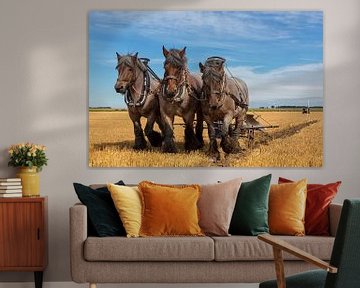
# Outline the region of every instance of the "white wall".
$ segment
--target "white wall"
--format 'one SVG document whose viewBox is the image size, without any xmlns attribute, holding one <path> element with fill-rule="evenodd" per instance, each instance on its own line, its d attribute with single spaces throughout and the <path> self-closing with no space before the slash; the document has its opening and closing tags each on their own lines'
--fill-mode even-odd
<svg viewBox="0 0 360 288">
<path fill-rule="evenodd" d="M 8 157 L 5 150 L 9 145 L 24 141 L 31 141 L 48 145 L 49 166 L 41 173 L 41 194 L 49 196 L 49 265 L 45 275 L 45 281 L 69 281 L 68 208 L 77 201 L 71 182 L 96 183 L 123 179 L 130 184 L 145 179 L 162 182 L 212 182 L 218 179 L 226 180 L 239 175 L 249 179 L 272 172 L 275 179 L 280 175 L 292 178 L 308 177 L 311 182 L 323 183 L 340 179 L 344 182 L 336 201 L 341 201 L 347 197 L 360 197 L 360 175 L 359 171 L 360 163 L 360 118 L 359 114 L 360 98 L 360 0 L 337 1 L 319 0 L 290 1 L 286 0 L 193 0 L 173 1 L 161 0 L 97 1 L 1 0 L 0 7 L 0 176 L 14 176 L 15 170 L 7 167 Z M 215 168 L 201 169 L 89 169 L 87 163 L 88 138 L 87 133 L 87 11 L 99 9 L 229 9 L 252 10 L 324 10 L 325 109 L 324 130 L 324 166 L 319 169 L 246 169 Z M 32 281 L 32 275 L 28 273 L 0 273 L 0 281 Z"/>
</svg>

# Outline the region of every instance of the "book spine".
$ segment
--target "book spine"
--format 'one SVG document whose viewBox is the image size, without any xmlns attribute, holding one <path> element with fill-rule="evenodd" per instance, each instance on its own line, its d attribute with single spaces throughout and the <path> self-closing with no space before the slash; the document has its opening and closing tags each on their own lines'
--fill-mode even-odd
<svg viewBox="0 0 360 288">
<path fill-rule="evenodd" d="M 21 178 L 0 178 L 0 182 L 7 182 L 5 183 L 10 182 L 21 182 Z"/>
<path fill-rule="evenodd" d="M 0 186 L 16 186 L 21 185 L 21 182 L 0 182 Z"/>
</svg>

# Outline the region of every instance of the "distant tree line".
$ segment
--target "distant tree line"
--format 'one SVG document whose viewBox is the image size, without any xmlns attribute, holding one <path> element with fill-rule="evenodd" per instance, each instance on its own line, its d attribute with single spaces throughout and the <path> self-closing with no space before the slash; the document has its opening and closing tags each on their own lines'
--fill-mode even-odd
<svg viewBox="0 0 360 288">
<path fill-rule="evenodd" d="M 303 106 L 286 105 L 274 106 L 276 105 L 271 105 L 270 107 L 266 106 L 261 106 L 257 109 L 300 109 L 307 108 L 309 107 L 302 105 Z M 312 109 L 323 109 L 323 106 L 311 106 L 308 108 Z"/>
<path fill-rule="evenodd" d="M 89 107 L 89 110 L 92 111 L 127 111 L 127 109 L 125 108 L 113 108 L 109 106 L 98 106 L 96 107 Z"/>
</svg>

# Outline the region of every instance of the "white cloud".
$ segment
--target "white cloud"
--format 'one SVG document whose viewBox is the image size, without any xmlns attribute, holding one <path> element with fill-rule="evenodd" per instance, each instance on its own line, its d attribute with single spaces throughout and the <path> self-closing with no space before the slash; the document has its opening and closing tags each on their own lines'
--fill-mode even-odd
<svg viewBox="0 0 360 288">
<path fill-rule="evenodd" d="M 253 67 L 228 67 L 234 76 L 243 79 L 247 84 L 249 88 L 250 98 L 250 102 L 258 102 L 277 103 L 281 106 L 281 101 L 287 102 L 291 100 L 297 101 L 304 100 L 304 104 L 310 98 L 323 98 L 323 65 L 320 63 L 309 64 L 283 67 L 266 72 L 259 72 Z"/>
<path fill-rule="evenodd" d="M 256 14 L 248 12 L 236 13 L 213 11 L 157 11 L 151 12 L 147 11 L 115 12 L 97 12 L 92 14 L 92 19 L 96 19 L 96 28 L 105 30 L 110 28 L 114 32 L 114 28 L 119 30 L 126 29 L 134 29 L 139 32 L 142 36 L 153 37 L 160 37 L 163 35 L 168 35 L 169 31 L 173 30 L 178 32 L 174 36 L 174 40 L 178 40 L 183 38 L 188 40 L 189 34 L 198 40 L 204 38 L 215 38 L 214 44 L 219 44 L 218 39 L 224 39 L 223 35 L 231 35 L 245 39 L 260 40 L 274 40 L 286 38 L 291 38 L 291 34 L 282 27 L 278 29 L 268 23 L 265 23 L 262 18 Z M 271 14 L 267 15 L 275 19 Z M 208 41 L 205 46 L 209 46 Z M 196 35 L 193 34 L 196 30 Z"/>
</svg>

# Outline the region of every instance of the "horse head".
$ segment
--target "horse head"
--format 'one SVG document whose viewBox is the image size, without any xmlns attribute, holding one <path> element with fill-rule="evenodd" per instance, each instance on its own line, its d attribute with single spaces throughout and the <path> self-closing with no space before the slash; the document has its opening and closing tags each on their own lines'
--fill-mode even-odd
<svg viewBox="0 0 360 288">
<path fill-rule="evenodd" d="M 226 83 L 226 74 L 225 74 L 223 62 L 216 65 L 212 65 L 215 63 L 210 63 L 206 60 L 205 65 L 200 62 L 199 64 L 200 72 L 202 73 L 203 87 L 203 93 L 205 98 L 208 102 L 210 109 L 214 110 L 218 109 L 222 106 L 225 94 L 224 91 Z"/>
<path fill-rule="evenodd" d="M 118 70 L 118 77 L 114 86 L 115 89 L 117 93 L 119 93 L 124 94 L 129 87 L 134 84 L 137 76 L 138 62 L 138 52 L 134 55 L 130 55 L 130 54 L 122 56 L 118 53 L 116 51 L 117 59 L 117 65 L 115 69 Z"/>
<path fill-rule="evenodd" d="M 184 84 L 185 79 L 184 78 L 184 74 L 187 68 L 186 47 L 181 50 L 176 49 L 172 49 L 168 50 L 163 46 L 163 54 L 165 58 L 164 67 L 165 71 L 164 76 L 164 91 L 169 98 L 174 97 L 178 90 L 180 85 Z"/>
</svg>

